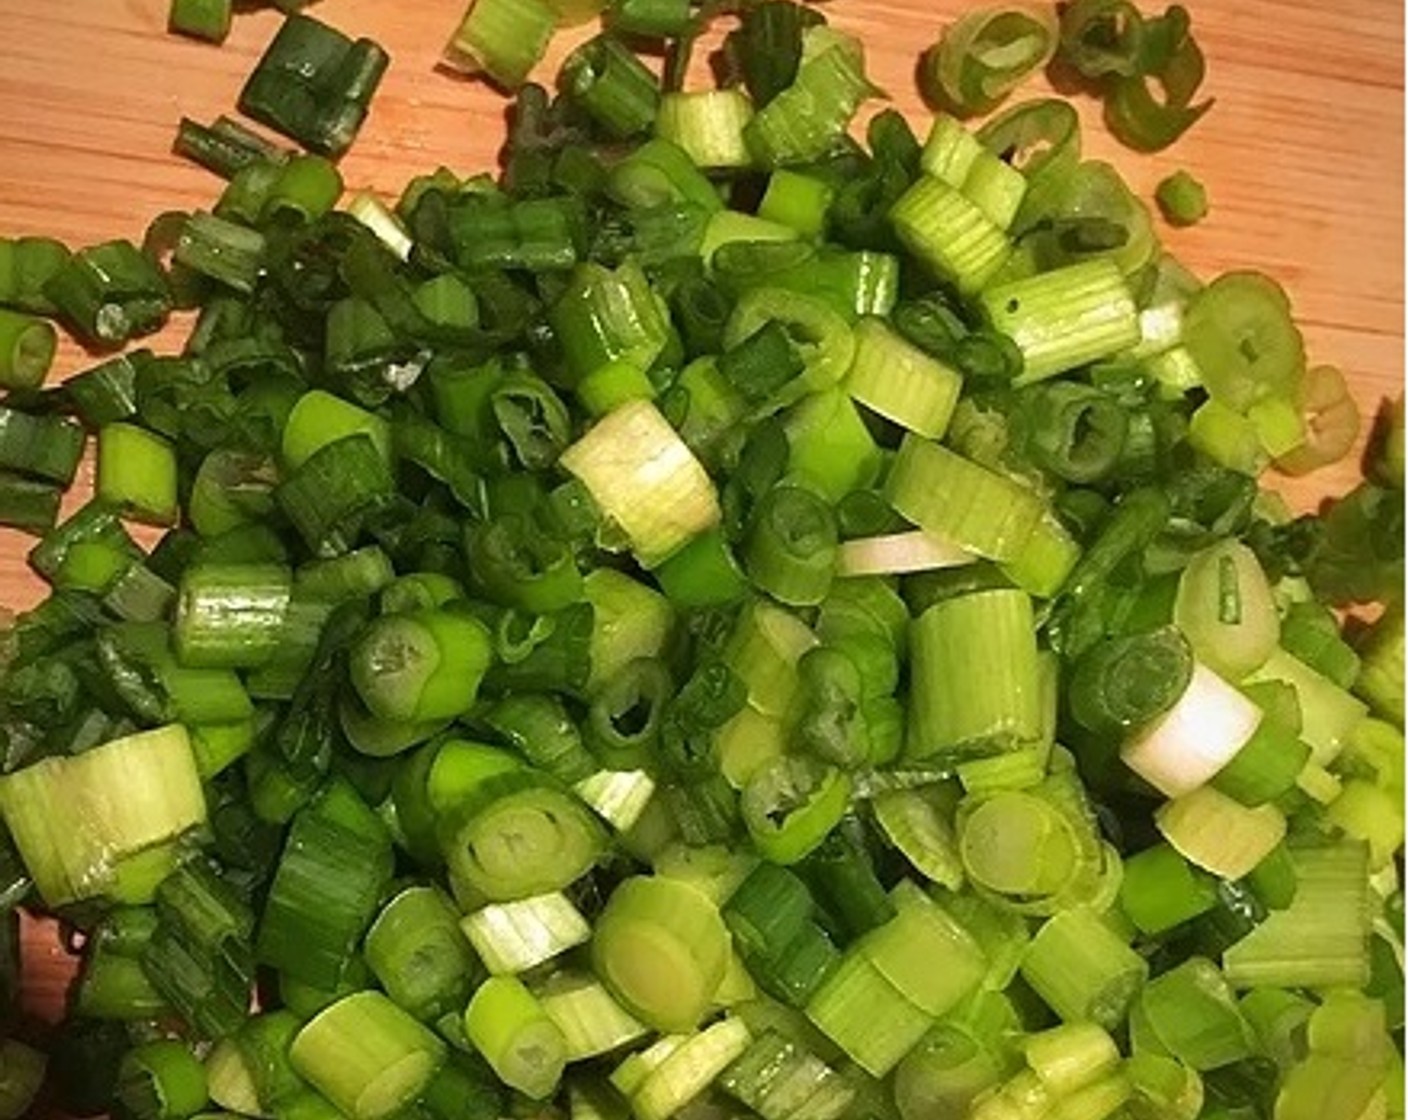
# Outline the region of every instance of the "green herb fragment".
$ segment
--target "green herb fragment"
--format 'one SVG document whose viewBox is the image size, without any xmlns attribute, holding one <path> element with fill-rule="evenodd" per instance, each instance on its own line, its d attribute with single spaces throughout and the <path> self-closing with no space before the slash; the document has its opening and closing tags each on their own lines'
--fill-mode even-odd
<svg viewBox="0 0 1408 1120">
<path fill-rule="evenodd" d="M 1207 191 L 1203 184 L 1186 171 L 1180 170 L 1160 181 L 1156 189 L 1156 199 L 1166 219 L 1173 225 L 1181 227 L 1193 225 L 1202 220 L 1208 213 Z"/>
<path fill-rule="evenodd" d="M 920 91 L 932 104 L 940 105 L 963 117 L 985 114 L 998 106 L 1017 86 L 1048 63 L 1056 51 L 1059 39 L 1056 12 L 1043 8 L 1015 5 L 1004 8 L 979 9 L 965 14 L 947 28 L 938 43 L 926 53 Z"/>
<path fill-rule="evenodd" d="M 334 28 L 301 14 L 287 17 L 240 93 L 240 111 L 274 128 L 316 152 L 335 158 L 343 154 L 354 140 L 366 116 L 370 102 L 390 61 L 383 49 L 367 38 L 354 41 Z"/>
<path fill-rule="evenodd" d="M 231 27 L 233 14 L 233 0 L 172 0 L 168 15 L 168 27 L 170 31 L 217 44 L 222 43 L 228 35 Z"/>
</svg>

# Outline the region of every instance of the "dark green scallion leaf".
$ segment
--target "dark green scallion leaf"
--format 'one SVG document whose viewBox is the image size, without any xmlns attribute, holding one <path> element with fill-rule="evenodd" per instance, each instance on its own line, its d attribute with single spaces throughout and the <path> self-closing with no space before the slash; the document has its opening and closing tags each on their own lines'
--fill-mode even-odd
<svg viewBox="0 0 1408 1120">
<path fill-rule="evenodd" d="M 170 293 L 164 278 L 147 257 L 128 241 L 111 241 L 76 252 L 45 284 L 44 293 L 68 324 L 87 341 L 98 347 L 115 347 L 160 328 L 172 307 Z"/>
<path fill-rule="evenodd" d="M 295 15 L 285 20 L 239 95 L 241 112 L 278 130 L 319 153 L 335 157 L 346 151 L 362 125 L 370 102 L 390 61 L 382 47 L 367 39 L 352 40 L 335 29 L 307 16 Z"/>
<path fill-rule="evenodd" d="M 756 106 L 765 106 L 779 93 L 791 85 L 796 77 L 802 54 L 802 31 L 824 21 L 822 15 L 813 9 L 785 0 L 766 0 L 758 5 L 745 8 L 739 27 L 730 33 L 725 43 L 725 54 L 738 77 L 742 80 Z"/>
</svg>

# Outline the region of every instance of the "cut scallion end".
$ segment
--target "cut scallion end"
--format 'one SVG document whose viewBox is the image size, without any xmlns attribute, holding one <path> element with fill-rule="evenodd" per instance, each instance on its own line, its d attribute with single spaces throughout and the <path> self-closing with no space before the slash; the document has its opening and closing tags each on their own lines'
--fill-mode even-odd
<svg viewBox="0 0 1408 1120">
<path fill-rule="evenodd" d="M 62 317 L 85 340 L 101 348 L 114 348 L 135 337 L 152 333 L 164 323 L 172 307 L 170 288 L 157 266 L 132 243 L 118 240 L 84 248 L 66 259 L 46 280 L 42 292 Z M 52 332 L 32 341 L 28 351 L 9 346 L 0 346 L 12 369 L 23 354 L 22 367 L 28 371 L 32 385 L 43 379 L 34 358 L 39 357 L 45 370 L 52 355 Z M 34 321 L 23 318 L 19 324 L 7 317 L 0 325 L 12 341 L 18 341 L 18 328 Z"/>
<path fill-rule="evenodd" d="M 440 845 L 453 875 L 491 901 L 511 901 L 561 889 L 591 869 L 603 847 L 604 832 L 586 806 L 540 774 L 520 769 L 477 780 L 472 788 L 452 793 L 438 806 Z"/>
<path fill-rule="evenodd" d="M 964 195 L 999 229 L 1006 231 L 1012 226 L 1028 190 L 1028 181 L 1022 173 L 992 152 L 984 150 L 980 152 L 964 179 L 961 188 Z"/>
<path fill-rule="evenodd" d="M 577 267 L 567 287 L 550 310 L 549 319 L 565 353 L 572 375 L 578 382 L 617 362 L 624 362 L 646 371 L 658 358 L 668 339 L 668 324 L 664 321 L 658 300 L 639 265 L 630 261 L 613 270 L 592 263 Z M 686 155 L 678 153 L 687 167 L 693 168 Z M 678 152 L 672 144 L 666 150 Z"/>
<path fill-rule="evenodd" d="M 272 565 L 206 565 L 187 568 L 178 595 L 174 629 L 178 656 L 186 666 L 212 668 L 253 668 L 271 659 L 278 651 L 291 595 L 291 576 L 288 569 Z"/>
<path fill-rule="evenodd" d="M 916 620 L 911 633 L 911 700 L 906 755 L 913 759 L 978 756 L 997 753 L 1037 738 L 1041 727 L 1039 675 L 1031 601 L 1024 592 L 998 590 L 957 597 L 934 605 Z"/>
<path fill-rule="evenodd" d="M 347 212 L 375 235 L 378 240 L 400 259 L 408 261 L 414 246 L 413 241 L 396 215 L 378 197 L 366 192 L 358 192 L 349 199 L 346 208 Z M 422 295 L 417 302 L 422 304 L 428 297 Z"/>
<path fill-rule="evenodd" d="M 296 469 L 308 461 L 317 451 L 346 437 L 361 434 L 368 436 L 383 455 L 390 458 L 391 438 L 387 424 L 377 416 L 337 396 L 322 390 L 312 390 L 299 397 L 286 419 L 281 438 L 281 457 L 287 469 Z"/>
<path fill-rule="evenodd" d="M 1149 982 L 1139 997 L 1142 1021 L 1162 1048 L 1194 1070 L 1203 1071 L 1217 1069 L 1251 1057 L 1254 1052 L 1254 1037 L 1238 1006 L 1231 989 L 1216 965 L 1202 957 L 1192 957 Z"/>
<path fill-rule="evenodd" d="M 295 817 L 269 889 L 255 945 L 259 961 L 317 987 L 333 989 L 347 970 L 356 946 L 374 916 L 385 885 L 390 876 L 390 853 L 383 841 L 326 818 L 309 809 Z"/>
<path fill-rule="evenodd" d="M 769 1030 L 755 1038 L 743 1055 L 724 1072 L 718 1083 L 723 1090 L 765 1118 L 790 1115 L 799 1108 L 815 1120 L 839 1120 L 854 1098 L 854 1093 L 834 1070 L 802 1044 L 774 1030 Z"/>
<path fill-rule="evenodd" d="M 1367 916 L 1367 847 L 1357 841 L 1291 850 L 1291 862 L 1295 869 L 1295 896 L 1287 910 L 1276 911 L 1222 955 L 1222 968 L 1234 988 L 1356 988 L 1364 983 L 1369 967 L 1369 920 Z"/>
<path fill-rule="evenodd" d="M 200 1062 L 187 1046 L 177 1040 L 163 1040 L 144 1044 L 128 1053 L 119 1067 L 115 1098 L 134 1116 L 149 1117 L 153 1120 L 175 1120 L 192 1115 L 208 1102 L 205 1071 Z"/>
<path fill-rule="evenodd" d="M 625 533 L 642 565 L 649 568 L 659 565 L 694 536 L 712 527 L 721 516 L 713 483 L 688 448 L 650 401 L 629 401 L 604 418 L 581 439 L 564 451 L 559 464 L 585 484 L 599 506 Z"/>
<path fill-rule="evenodd" d="M 987 289 L 980 298 L 993 327 L 1012 338 L 1023 354 L 1023 367 L 1016 383 L 1030 384 L 1133 346 L 1140 338 L 1136 307 L 1119 269 L 1110 260 L 1097 260 Z"/>
<path fill-rule="evenodd" d="M 984 149 L 981 140 L 952 115 L 940 114 L 935 116 L 920 155 L 920 167 L 926 173 L 959 190 Z"/>
<path fill-rule="evenodd" d="M 376 1120 L 393 1115 L 419 1096 L 446 1055 L 444 1043 L 380 992 L 366 991 L 349 996 L 329 1007 L 303 1027 L 290 1046 L 289 1057 L 294 1069 L 343 1113 L 354 1120 Z"/>
<path fill-rule="evenodd" d="M 554 975 L 536 991 L 536 995 L 544 1011 L 560 1031 L 566 1043 L 566 1059 L 570 1063 L 611 1053 L 643 1038 L 649 1029 L 622 1008 L 601 983 L 584 974 L 563 972 Z"/>
<path fill-rule="evenodd" d="M 563 894 L 554 893 L 511 902 L 494 904 L 472 913 L 462 920 L 461 927 L 478 957 L 491 974 L 515 974 L 525 972 L 589 940 L 592 933 L 584 918 Z"/>
<path fill-rule="evenodd" d="M 810 999 L 805 1008 L 808 1019 L 872 1077 L 884 1077 L 933 1025 L 933 1019 L 901 994 L 868 957 L 860 953 L 849 953 Z"/>
<path fill-rule="evenodd" d="M 1245 805 L 1253 807 L 1277 800 L 1295 787 L 1310 762 L 1311 750 L 1280 717 L 1267 712 L 1263 717 L 1251 737 L 1228 763 L 1219 770 L 1210 781 L 1211 786 Z"/>
<path fill-rule="evenodd" d="M 736 353 L 747 344 L 756 344 L 765 331 L 772 331 L 775 337 L 791 342 L 803 366 L 799 376 L 789 376 L 783 383 L 759 386 L 754 395 L 761 400 L 765 413 L 800 399 L 806 390 L 823 390 L 839 384 L 854 359 L 855 338 L 846 317 L 818 297 L 787 289 L 764 286 L 750 289 L 740 297 L 725 325 L 722 341 L 725 349 L 720 368 L 724 369 L 731 353 Z M 729 216 L 726 211 L 715 220 Z"/>
<path fill-rule="evenodd" d="M 1057 913 L 1040 928 L 1028 948 L 1021 967 L 1022 974 L 1042 999 L 1067 1022 L 1090 1021 L 1111 1030 L 1119 1024 L 1148 975 L 1148 963 L 1111 931 L 1098 915 L 1083 907 Z"/>
<path fill-rule="evenodd" d="M 662 1030 L 688 1030 L 703 1016 L 727 968 L 729 936 L 716 907 L 695 888 L 679 881 L 658 877 L 636 877 L 621 884 L 613 893 L 593 932 L 592 958 L 595 971 L 627 1009 L 648 1024 Z"/>
<path fill-rule="evenodd" d="M 956 920 L 920 889 L 906 879 L 891 894 L 896 907 L 896 916 L 858 940 L 857 949 L 904 997 L 927 1014 L 937 1018 L 943 1016 L 975 989 L 987 971 L 987 960 L 978 944 Z M 935 960 L 945 961 L 943 970 L 932 967 Z"/>
<path fill-rule="evenodd" d="M 178 239 L 173 260 L 182 266 L 247 295 L 252 292 L 262 273 L 266 248 L 265 238 L 259 231 L 214 215 L 197 212 L 187 220 Z"/>
<path fill-rule="evenodd" d="M 1180 577 L 1173 618 L 1202 662 L 1229 681 L 1240 681 L 1261 667 L 1277 648 L 1280 626 L 1272 590 L 1257 557 L 1250 549 L 1236 541 L 1225 541 L 1194 554 Z"/>
<path fill-rule="evenodd" d="M 1312 761 L 1321 766 L 1330 765 L 1338 756 L 1367 712 L 1367 706 L 1356 697 L 1284 650 L 1275 649 L 1258 670 L 1247 678 L 1246 683 L 1255 684 L 1270 681 L 1280 681 L 1291 686 L 1299 703 L 1301 717 L 1300 738 L 1311 747 Z"/>
<path fill-rule="evenodd" d="M 567 1040 L 542 1005 L 517 978 L 496 975 L 484 982 L 475 992 L 465 1012 L 465 1032 L 468 1039 L 505 1084 L 534 1099 L 546 1099 L 558 1086 L 567 1058 Z"/>
<path fill-rule="evenodd" d="M 906 436 L 885 480 L 885 495 L 900 514 L 923 529 L 988 559 L 1010 561 L 1017 559 L 1043 516 L 1043 503 L 1036 494 L 1008 478 L 991 471 L 935 443 L 912 435 Z"/>
<path fill-rule="evenodd" d="M 820 236 L 824 231 L 827 213 L 834 196 L 834 189 L 821 179 L 785 169 L 778 169 L 769 177 L 768 186 L 758 206 L 758 217 L 792 227 L 804 236 Z"/>
<path fill-rule="evenodd" d="M 589 646 L 590 670 L 587 686 L 588 692 L 595 693 L 635 661 L 657 659 L 664 650 L 675 625 L 676 613 L 670 601 L 642 582 L 610 568 L 600 568 L 583 578 L 583 594 L 593 611 L 593 622 Z"/>
<path fill-rule="evenodd" d="M 1201 182 L 1185 170 L 1180 170 L 1158 182 L 1155 194 L 1156 200 L 1166 219 L 1174 226 L 1190 226 L 1199 222 L 1207 215 L 1209 207 L 1206 188 Z"/>
<path fill-rule="evenodd" d="M 120 738 L 76 756 L 43 760 L 0 779 L 0 812 L 42 897 L 51 905 L 96 897 L 112 886 L 119 861 L 151 851 L 206 821 L 206 807 L 187 733 L 179 724 Z M 119 799 L 110 794 L 117 788 L 125 792 Z"/>
<path fill-rule="evenodd" d="M 778 486 L 763 497 L 755 511 L 752 529 L 744 547 L 744 567 L 754 584 L 784 604 L 796 607 L 817 605 L 824 598 L 835 572 L 837 540 L 834 517 L 824 502 L 809 491 L 799 487 Z"/>
<path fill-rule="evenodd" d="M 962 566 L 976 562 L 978 558 L 974 554 L 931 533 L 920 530 L 847 540 L 840 543 L 837 550 L 836 573 L 838 577 L 848 577 L 900 575 Z"/>
<path fill-rule="evenodd" d="M 745 595 L 747 583 L 730 544 L 721 528 L 717 527 L 695 537 L 673 556 L 653 571 L 653 575 L 670 601 L 684 607 L 698 607 L 720 605 L 739 600 Z"/>
<path fill-rule="evenodd" d="M 935 272 L 967 293 L 978 292 L 997 275 L 1010 256 L 1011 246 L 1001 229 L 959 191 L 940 179 L 925 174 L 895 204 L 888 215 L 899 241 Z"/>
<path fill-rule="evenodd" d="M 618 40 L 608 35 L 600 35 L 577 48 L 564 62 L 557 78 L 558 89 L 578 104 L 604 127 L 617 136 L 627 137 L 646 132 L 654 122 L 660 101 L 659 82 L 640 59 Z"/>
<path fill-rule="evenodd" d="M 930 439 L 938 439 L 945 433 L 962 385 L 962 378 L 957 372 L 910 344 L 878 319 L 866 317 L 855 327 L 856 351 L 845 385 L 846 392 L 866 407 L 908 430 Z"/>
<path fill-rule="evenodd" d="M 1223 878 L 1236 879 L 1245 876 L 1280 843 L 1286 833 L 1286 820 L 1282 813 L 1270 804 L 1249 808 L 1209 787 L 1205 786 L 1173 799 L 1157 810 L 1154 817 L 1160 831 L 1173 847 L 1193 863 Z"/>
<path fill-rule="evenodd" d="M 727 1018 L 684 1040 L 656 1067 L 650 1071 L 631 1095 L 632 1113 L 641 1120 L 667 1120 L 697 1097 L 733 1062 L 745 1051 L 751 1039 L 747 1026 L 741 1019 Z"/>
<path fill-rule="evenodd" d="M 1065 1098 L 1100 1081 L 1115 1070 L 1120 1060 L 1119 1050 L 1109 1033 L 1094 1023 L 1076 1023 L 1046 1030 L 1030 1037 L 1024 1047 L 1024 1056 L 1028 1065 L 1048 1091 L 1059 1098 Z"/>
<path fill-rule="evenodd" d="M 345 152 L 362 126 L 370 102 L 388 66 L 390 58 L 380 46 L 368 39 L 352 40 L 339 31 L 310 17 L 294 14 L 285 20 L 240 92 L 239 108 L 247 115 L 284 133 L 317 153 L 335 158 Z"/>
<path fill-rule="evenodd" d="M 926 55 L 922 88 L 929 101 L 939 101 L 966 116 L 985 113 L 997 105 L 1031 73 L 1044 67 L 1055 52 L 1060 38 L 1057 20 L 1051 13 L 1014 5 L 972 11 L 948 27 L 939 41 Z"/>
<path fill-rule="evenodd" d="M 1163 933 L 1215 907 L 1217 903 L 1216 884 L 1211 878 L 1193 866 L 1169 844 L 1161 844 L 1144 850 L 1124 861 L 1124 872 L 1120 888 L 1120 903 L 1124 912 L 1140 931 L 1151 934 Z"/>
<path fill-rule="evenodd" d="M 601 770 L 574 784 L 573 791 L 600 816 L 620 832 L 626 832 L 639 821 L 655 792 L 656 783 L 646 771 L 613 771 Z"/>
<path fill-rule="evenodd" d="M 757 162 L 767 169 L 819 159 L 841 136 L 861 103 L 876 92 L 864 75 L 863 50 L 858 40 L 824 25 L 807 28 L 802 34 L 801 55 L 794 80 L 753 117 L 745 133 L 748 145 Z"/>
<path fill-rule="evenodd" d="M 1238 754 L 1253 736 L 1262 717 L 1260 710 L 1248 699 L 1206 667 L 1195 665 L 1183 695 L 1165 712 L 1135 734 L 1120 751 L 1126 764 L 1154 787 L 1169 796 L 1181 796 L 1201 787 Z"/>
<path fill-rule="evenodd" d="M 754 846 L 767 858 L 784 865 L 796 863 L 816 849 L 842 818 L 853 787 L 852 779 L 847 772 L 807 756 L 783 756 L 764 764 L 752 773 L 741 794 L 740 807 L 744 822 Z"/>
<path fill-rule="evenodd" d="M 210 1100 L 221 1108 L 237 1114 L 250 1115 L 258 1113 L 261 1109 L 258 1087 L 240 1047 L 230 1038 L 218 1042 L 205 1057 L 204 1063 Z"/>
<path fill-rule="evenodd" d="M 1021 790 L 1005 790 L 991 794 L 966 810 L 960 822 L 960 851 L 966 871 L 974 882 L 994 892 L 1016 898 L 1043 897 L 1057 894 L 1070 883 L 1077 872 L 1080 859 L 1080 838 L 1068 818 L 1046 799 Z"/>
<path fill-rule="evenodd" d="M 872 485 L 882 468 L 882 455 L 859 410 L 846 393 L 837 388 L 808 395 L 787 411 L 782 420 L 788 442 L 788 471 L 797 481 L 815 490 L 832 504 L 839 502 L 848 494 Z"/>
<path fill-rule="evenodd" d="M 745 129 L 753 114 L 753 108 L 745 93 L 736 89 L 684 93 L 668 93 L 661 97 L 654 122 L 656 135 L 678 146 L 701 169 L 746 168 L 752 160 L 745 139 Z"/>
<path fill-rule="evenodd" d="M 373 715 L 387 721 L 420 722 L 449 719 L 466 712 L 474 702 L 481 679 L 493 659 L 491 639 L 484 625 L 473 617 L 448 610 L 427 610 L 405 615 L 383 616 L 364 634 L 351 655 L 351 677 L 359 696 Z"/>
<path fill-rule="evenodd" d="M 70 421 L 54 417 L 37 416 L 11 409 L 0 409 L 0 468 L 66 486 L 72 483 L 85 441 L 83 431 Z"/>
<path fill-rule="evenodd" d="M 1082 549 L 1054 514 L 1047 512 L 1038 522 L 1015 557 L 1000 566 L 1003 574 L 1018 587 L 1037 598 L 1051 599 L 1057 596 L 1078 564 Z"/>
<path fill-rule="evenodd" d="M 177 515 L 177 467 L 174 449 L 168 440 L 143 428 L 124 423 L 113 423 L 101 429 L 98 440 L 96 493 L 99 499 L 121 509 L 135 519 L 160 525 L 173 524 Z"/>
<path fill-rule="evenodd" d="M 473 953 L 460 930 L 458 913 L 443 893 L 434 887 L 409 887 L 388 902 L 366 933 L 362 954 L 368 967 L 392 1000 L 420 1021 L 431 1021 L 443 1014 L 460 1010 L 478 971 Z"/>
<path fill-rule="evenodd" d="M 42 319 L 0 308 L 0 386 L 9 389 L 33 389 L 42 384 L 53 360 L 57 347 L 57 333 L 52 325 Z"/>
</svg>

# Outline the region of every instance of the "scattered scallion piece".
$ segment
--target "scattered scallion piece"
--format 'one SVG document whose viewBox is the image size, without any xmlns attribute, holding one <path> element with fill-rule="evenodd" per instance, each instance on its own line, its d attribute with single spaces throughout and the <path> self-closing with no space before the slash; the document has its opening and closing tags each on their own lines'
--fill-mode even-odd
<svg viewBox="0 0 1408 1120">
<path fill-rule="evenodd" d="M 1160 181 L 1156 188 L 1156 199 L 1167 220 L 1174 226 L 1190 226 L 1200 221 L 1207 215 L 1208 207 L 1207 191 L 1203 184 L 1186 171 L 1180 170 Z"/>
<path fill-rule="evenodd" d="M 556 24 L 556 16 L 551 5 L 542 0 L 474 0 L 446 48 L 445 56 L 448 63 L 469 73 L 482 73 L 508 89 L 516 89 L 524 83 L 532 69 L 542 57 Z"/>
<path fill-rule="evenodd" d="M 222 43 L 229 34 L 232 22 L 233 10 L 232 0 L 172 0 L 168 15 L 168 30 L 214 43 Z"/>
<path fill-rule="evenodd" d="M 493 976 L 480 985 L 471 999 L 465 1014 L 465 1035 L 504 1083 L 530 1097 L 540 1099 L 550 1096 L 560 1081 L 567 1055 L 567 1040 L 540 1002 L 513 976 Z"/>
<path fill-rule="evenodd" d="M 207 1103 L 206 1073 L 193 1053 L 177 1040 L 161 1040 L 132 1049 L 124 1058 L 118 1074 L 116 1098 L 131 1115 L 149 1120 L 175 1120 L 192 1115 Z"/>
<path fill-rule="evenodd" d="M 49 279 L 67 264 L 71 255 L 67 247 L 54 239 L 41 237 L 0 238 L 0 305 L 17 310 L 40 314 L 52 314 L 56 307 L 44 292 Z"/>
<path fill-rule="evenodd" d="M 579 104 L 610 133 L 624 138 L 638 135 L 648 130 L 654 122 L 661 99 L 658 80 L 636 55 L 615 37 L 601 34 L 579 47 L 564 61 L 557 80 L 559 90 Z"/>
<path fill-rule="evenodd" d="M 123 861 L 151 851 L 206 821 L 208 813 L 185 728 L 176 724 L 111 740 L 78 756 L 49 758 L 0 779 L 0 811 L 42 898 L 51 905 L 98 896 L 107 890 L 119 888 Z M 116 787 L 125 791 L 121 800 L 110 797 Z"/>
<path fill-rule="evenodd" d="M 392 1115 L 421 1095 L 445 1055 L 445 1044 L 385 996 L 375 991 L 362 991 L 339 1000 L 305 1025 L 292 1042 L 288 1056 L 295 1070 L 345 1115 L 356 1120 L 375 1120 Z"/>
<path fill-rule="evenodd" d="M 167 281 L 155 265 L 130 242 L 117 240 L 79 250 L 49 277 L 42 291 L 63 319 L 84 340 L 98 347 L 115 348 L 135 337 L 151 333 L 164 323 L 173 305 Z M 49 357 L 34 358 L 33 353 L 44 354 L 43 350 L 30 352 L 28 369 L 33 373 L 34 364 L 47 368 Z M 43 375 L 34 375 L 31 383 L 39 381 Z M 9 362 L 17 361 L 11 348 Z"/>
<path fill-rule="evenodd" d="M 388 902 L 367 931 L 362 952 L 369 969 L 389 995 L 400 1006 L 420 1021 L 433 1020 L 447 1013 L 458 1012 L 477 975 L 474 956 L 459 928 L 457 912 L 441 891 L 433 887 L 419 886 L 406 888 Z"/>
<path fill-rule="evenodd" d="M 859 106 L 876 92 L 864 73 L 863 45 L 856 39 L 822 24 L 807 28 L 801 35 L 800 56 L 794 79 L 755 114 L 744 130 L 745 141 L 757 162 L 768 168 L 815 159 L 824 154 L 828 147 L 839 140 Z"/>
<path fill-rule="evenodd" d="M 926 54 L 922 91 L 933 104 L 941 104 L 965 117 L 990 112 L 1030 75 L 1044 67 L 1055 53 L 1059 38 L 1056 13 L 1044 7 L 1012 5 L 968 12 L 947 28 L 938 43 Z"/>
<path fill-rule="evenodd" d="M 1105 101 L 1105 120 L 1117 139 L 1139 151 L 1157 151 L 1170 145 L 1208 111 L 1212 101 L 1193 104 L 1206 72 L 1203 53 L 1191 33 L 1191 15 L 1182 5 L 1171 5 L 1161 17 L 1147 17 L 1129 0 L 1079 0 L 1062 8 L 1059 60 L 1093 83 Z"/>
<path fill-rule="evenodd" d="M 40 385 L 48 372 L 56 351 L 58 336 L 52 325 L 41 319 L 15 311 L 0 309 L 0 384 L 9 389 L 33 389 Z"/>
<path fill-rule="evenodd" d="M 314 151 L 334 158 L 346 151 L 359 131 L 371 100 L 390 61 L 383 49 L 367 38 L 354 41 L 333 28 L 307 16 L 296 14 L 287 17 L 240 93 L 240 107 L 247 115 L 284 133 Z"/>
</svg>

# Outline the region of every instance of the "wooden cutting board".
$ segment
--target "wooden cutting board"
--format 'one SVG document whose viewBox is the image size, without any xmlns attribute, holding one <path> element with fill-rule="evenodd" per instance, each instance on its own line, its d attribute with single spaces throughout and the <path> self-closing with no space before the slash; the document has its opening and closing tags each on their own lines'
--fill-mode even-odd
<svg viewBox="0 0 1408 1120">
<path fill-rule="evenodd" d="M 1403 9 L 1401 0 L 1347 0 L 1327 5 L 1297 0 L 1189 0 L 1197 35 L 1209 58 L 1208 92 L 1219 99 L 1216 108 L 1169 152 L 1144 157 L 1119 149 L 1098 125 L 1098 107 L 1085 103 L 1087 155 L 1112 159 L 1146 198 L 1161 177 L 1183 166 L 1208 186 L 1213 210 L 1207 222 L 1189 231 L 1165 231 L 1167 244 L 1201 275 L 1241 267 L 1265 267 L 1289 288 L 1314 361 L 1337 363 L 1348 373 L 1367 416 L 1382 396 L 1403 387 L 1403 340 Z M 89 0 L 68 4 L 0 0 L 0 236 L 49 233 L 76 245 L 117 237 L 139 238 L 150 218 L 163 211 L 208 207 L 219 192 L 217 180 L 169 153 L 180 116 L 206 120 L 232 111 L 240 86 L 280 20 L 272 11 L 242 15 L 223 49 L 165 35 L 166 0 Z M 465 172 L 491 166 L 503 138 L 505 101 L 487 86 L 436 71 L 439 49 L 461 15 L 463 0 L 324 0 L 313 13 L 352 34 L 370 36 L 389 49 L 393 62 L 366 128 L 342 166 L 348 185 L 394 196 L 407 177 L 442 164 Z M 915 122 L 925 116 L 913 83 L 916 56 L 965 5 L 949 0 L 835 0 L 825 8 L 835 24 L 864 38 L 872 77 Z M 46 1017 L 58 1009 L 68 969 L 48 927 L 32 927 L 27 943 L 29 1004 Z M 0 529 L 0 603 L 28 607 L 43 590 L 23 563 L 28 539 Z M 1284 487 L 1301 508 L 1351 485 L 1358 470 L 1353 461 Z M 58 377 L 83 368 L 86 356 L 70 345 L 60 356 Z M 573 36 L 563 36 L 538 74 L 548 83 Z"/>
</svg>

